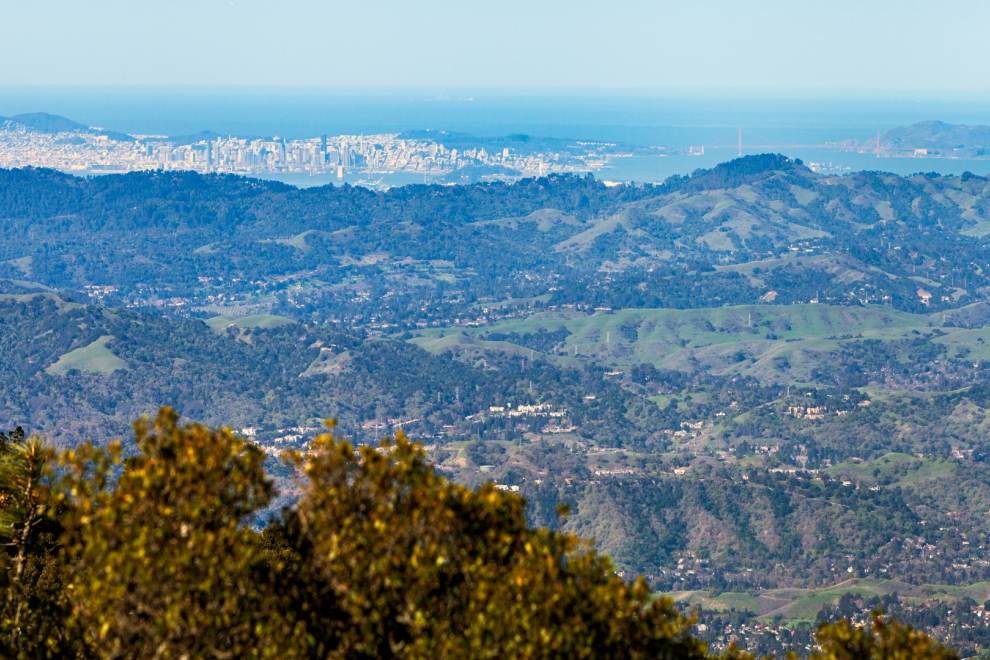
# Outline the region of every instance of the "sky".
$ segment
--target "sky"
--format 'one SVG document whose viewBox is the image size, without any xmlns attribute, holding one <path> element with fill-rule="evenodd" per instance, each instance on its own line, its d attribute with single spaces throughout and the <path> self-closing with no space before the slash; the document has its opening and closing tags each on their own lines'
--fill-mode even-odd
<svg viewBox="0 0 990 660">
<path fill-rule="evenodd" d="M 990 1 L 972 0 L 505 0 L 0 0 L 0 87 L 41 86 L 155 86 L 367 88 L 554 89 L 729 90 L 763 92 L 910 92 L 990 94 L 990 42 L 984 35 L 990 20 Z"/>
</svg>

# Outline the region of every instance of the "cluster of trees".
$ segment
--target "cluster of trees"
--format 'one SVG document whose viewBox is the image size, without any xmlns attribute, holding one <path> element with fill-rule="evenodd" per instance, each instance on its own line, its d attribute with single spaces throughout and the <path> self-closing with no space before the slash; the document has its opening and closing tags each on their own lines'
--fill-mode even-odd
<svg viewBox="0 0 990 660">
<path fill-rule="evenodd" d="M 754 286 L 741 273 L 711 270 L 710 266 L 699 272 L 692 263 L 674 263 L 642 268 L 632 268 L 603 278 L 601 274 L 593 271 L 577 273 L 563 283 L 550 299 L 553 304 L 578 304 L 593 307 L 607 306 L 613 308 L 670 308 L 685 309 L 701 307 L 714 307 L 732 304 L 755 304 L 764 291 Z"/>
<path fill-rule="evenodd" d="M 498 341 L 511 343 L 545 353 L 551 353 L 558 349 L 560 344 L 572 333 L 567 329 L 563 327 L 553 330 L 548 330 L 540 327 L 536 332 L 523 333 L 513 332 L 488 332 L 481 335 L 481 339 L 489 341 Z"/>
<path fill-rule="evenodd" d="M 57 455 L 36 438 L 0 434 L 0 529 L 7 551 L 1 555 L 0 651 L 8 657 L 487 657 L 522 656 L 707 658 L 706 646 L 690 634 L 691 623 L 666 598 L 654 598 L 643 579 L 628 583 L 614 574 L 610 562 L 573 536 L 526 525 L 523 499 L 488 485 L 472 491 L 436 475 L 420 449 L 401 435 L 378 446 L 357 449 L 330 434 L 319 437 L 308 452 L 291 455 L 300 476 L 298 501 L 263 526 L 256 518 L 274 494 L 263 468 L 263 452 L 226 430 L 180 424 L 177 413 L 164 408 L 155 420 L 135 423 L 136 445 L 126 453 L 119 442 L 100 448 L 88 444 Z M 955 655 L 917 631 L 877 618 L 869 631 L 841 623 L 821 629 L 821 658 L 951 658 Z M 732 648 L 726 657 L 745 657 Z"/>
</svg>

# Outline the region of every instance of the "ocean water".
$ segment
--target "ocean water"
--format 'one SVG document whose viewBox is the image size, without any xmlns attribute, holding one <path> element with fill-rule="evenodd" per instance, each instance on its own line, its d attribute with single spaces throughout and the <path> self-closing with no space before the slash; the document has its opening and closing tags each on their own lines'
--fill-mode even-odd
<svg viewBox="0 0 990 660">
<path fill-rule="evenodd" d="M 597 175 L 602 179 L 628 181 L 658 181 L 736 157 L 738 131 L 742 129 L 744 153 L 778 152 L 810 162 L 828 164 L 832 170 L 881 170 L 904 174 L 922 171 L 990 174 L 990 160 L 876 157 L 872 154 L 824 149 L 822 144 L 846 140 L 869 141 L 880 131 L 919 121 L 937 119 L 953 123 L 990 124 L 990 98 L 768 98 L 707 94 L 642 94 L 502 92 L 272 90 L 174 89 L 0 88 L 0 116 L 39 111 L 59 114 L 90 125 L 133 133 L 182 135 L 206 130 L 249 136 L 311 137 L 322 134 L 395 132 L 417 129 L 445 129 L 489 137 L 519 133 L 552 137 L 607 141 L 633 146 L 666 146 L 676 151 L 691 146 L 705 146 L 704 157 L 676 153 L 666 156 L 640 155 L 616 160 Z M 327 177 L 301 177 L 287 181 L 297 186 L 329 182 Z M 393 185 L 422 181 L 422 177 L 395 174 Z M 354 184 L 369 177 L 356 174 L 347 178 Z"/>
</svg>

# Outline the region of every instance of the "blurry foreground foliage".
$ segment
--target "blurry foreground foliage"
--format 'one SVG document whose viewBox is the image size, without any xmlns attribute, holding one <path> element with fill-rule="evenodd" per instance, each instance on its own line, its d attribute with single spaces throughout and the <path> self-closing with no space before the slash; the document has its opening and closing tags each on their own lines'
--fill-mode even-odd
<svg viewBox="0 0 990 660">
<path fill-rule="evenodd" d="M 709 658 L 704 644 L 690 636 L 690 623 L 667 598 L 655 598 L 642 579 L 630 583 L 616 576 L 609 561 L 574 536 L 527 526 L 522 498 L 487 485 L 473 491 L 436 475 L 420 449 L 400 434 L 376 447 L 355 448 L 329 433 L 318 438 L 307 452 L 289 455 L 300 476 L 301 498 L 259 530 L 254 516 L 272 500 L 273 488 L 263 469 L 264 453 L 227 430 L 180 424 L 176 413 L 164 408 L 155 420 L 136 422 L 136 453 L 125 459 L 118 442 L 101 449 L 88 444 L 59 455 L 21 432 L 0 435 L 0 526 L 3 596 L 0 606 L 0 654 L 4 657 L 218 657 L 594 657 Z M 920 632 L 877 618 L 869 631 L 839 623 L 820 630 L 821 658 L 955 658 Z"/>
</svg>

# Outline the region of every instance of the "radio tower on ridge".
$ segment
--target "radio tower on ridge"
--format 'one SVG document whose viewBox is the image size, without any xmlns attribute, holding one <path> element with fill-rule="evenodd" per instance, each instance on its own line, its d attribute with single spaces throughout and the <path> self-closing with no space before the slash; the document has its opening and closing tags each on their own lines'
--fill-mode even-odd
<svg viewBox="0 0 990 660">
<path fill-rule="evenodd" d="M 738 154 L 737 152 L 738 157 L 743 157 L 743 131 L 740 126 L 738 129 Z"/>
</svg>

